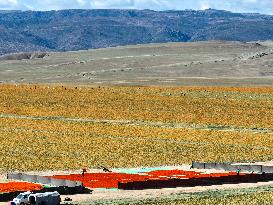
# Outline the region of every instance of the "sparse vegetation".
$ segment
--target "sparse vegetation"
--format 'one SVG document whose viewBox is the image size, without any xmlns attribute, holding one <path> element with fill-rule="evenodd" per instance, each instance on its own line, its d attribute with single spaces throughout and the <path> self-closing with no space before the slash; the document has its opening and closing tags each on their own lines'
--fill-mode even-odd
<svg viewBox="0 0 273 205">
<path fill-rule="evenodd" d="M 129 46 L 74 52 L 65 52 L 51 53 L 43 59 L 38 59 L 6 61 L 0 61 L 0 83 L 50 83 L 63 84 L 71 83 L 81 85 L 138 85 L 159 85 L 202 86 L 206 85 L 217 86 L 272 86 L 272 44 L 263 42 L 264 46 L 252 43 L 214 41 L 209 42 L 179 43 L 173 43 L 142 45 Z M 18 59 L 22 58 L 21 54 L 11 54 L 0 58 L 4 58 Z M 268 55 L 252 60 L 248 57 L 258 53 L 265 53 Z"/>
</svg>

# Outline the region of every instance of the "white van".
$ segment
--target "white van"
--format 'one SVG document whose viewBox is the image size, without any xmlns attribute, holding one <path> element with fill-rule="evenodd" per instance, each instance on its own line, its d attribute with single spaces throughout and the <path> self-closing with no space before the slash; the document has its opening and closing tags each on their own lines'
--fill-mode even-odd
<svg viewBox="0 0 273 205">
<path fill-rule="evenodd" d="M 13 202 L 17 205 L 58 205 L 61 203 L 61 199 L 60 194 L 56 191 L 57 192 L 53 192 L 37 193 L 35 194 L 31 192 L 26 192 L 19 194 L 15 199 L 14 197 Z"/>
</svg>

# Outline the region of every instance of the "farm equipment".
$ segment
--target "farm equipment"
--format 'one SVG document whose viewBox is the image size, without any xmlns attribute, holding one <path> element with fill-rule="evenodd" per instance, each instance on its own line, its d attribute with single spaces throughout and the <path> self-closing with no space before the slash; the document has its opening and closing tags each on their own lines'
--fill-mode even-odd
<svg viewBox="0 0 273 205">
<path fill-rule="evenodd" d="M 16 205 L 59 205 L 61 201 L 61 199 L 60 195 L 57 191 L 55 192 L 36 193 L 29 192 L 25 192 L 20 194 L 15 198 L 13 200 L 13 204 Z"/>
</svg>

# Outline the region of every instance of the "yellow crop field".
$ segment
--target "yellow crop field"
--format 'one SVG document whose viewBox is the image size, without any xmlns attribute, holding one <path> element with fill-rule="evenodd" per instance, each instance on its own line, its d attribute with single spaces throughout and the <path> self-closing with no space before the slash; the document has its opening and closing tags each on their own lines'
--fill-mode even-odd
<svg viewBox="0 0 273 205">
<path fill-rule="evenodd" d="M 65 170 L 104 166 L 109 167 L 125 167 L 148 166 L 173 165 L 187 163 L 194 161 L 216 161 L 223 162 L 246 161 L 259 161 L 272 160 L 273 156 L 273 88 L 237 88 L 187 87 L 74 87 L 70 86 L 0 85 L 0 170 L 4 171 L 13 170 Z"/>
<path fill-rule="evenodd" d="M 225 88 L 175 87 L 171 88 L 153 87 L 84 87 L 44 86 L 26 85 L 24 86 L 4 85 L 0 85 L 0 113 L 34 116 L 56 116 L 101 119 L 140 120 L 149 121 L 172 122 L 182 122 L 196 124 L 223 125 L 234 126 L 260 128 L 273 128 L 273 88 Z"/>
</svg>

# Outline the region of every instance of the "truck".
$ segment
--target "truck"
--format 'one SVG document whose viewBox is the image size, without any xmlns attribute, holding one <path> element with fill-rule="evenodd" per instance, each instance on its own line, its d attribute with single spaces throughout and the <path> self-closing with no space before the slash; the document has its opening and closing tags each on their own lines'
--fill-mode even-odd
<svg viewBox="0 0 273 205">
<path fill-rule="evenodd" d="M 36 193 L 29 192 L 25 192 L 20 194 L 15 198 L 13 199 L 13 203 L 17 205 L 58 205 L 61 203 L 61 199 L 60 194 L 56 191 L 54 192 Z"/>
</svg>

